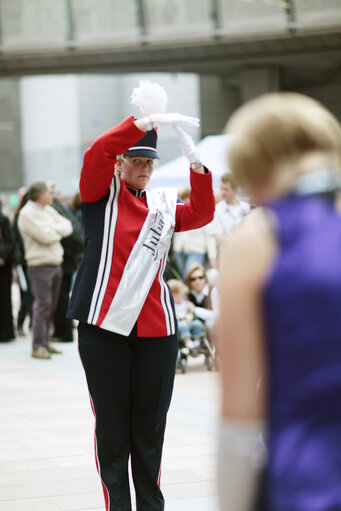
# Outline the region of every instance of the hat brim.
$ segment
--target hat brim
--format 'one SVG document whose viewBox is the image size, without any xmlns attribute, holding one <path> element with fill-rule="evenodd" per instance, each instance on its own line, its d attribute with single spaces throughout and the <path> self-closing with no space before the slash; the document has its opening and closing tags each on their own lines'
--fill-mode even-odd
<svg viewBox="0 0 341 511">
<path fill-rule="evenodd" d="M 138 156 L 156 159 L 160 159 L 156 151 L 155 150 L 141 149 L 132 149 L 134 150 L 129 150 L 124 153 L 124 155 L 131 156 Z"/>
</svg>

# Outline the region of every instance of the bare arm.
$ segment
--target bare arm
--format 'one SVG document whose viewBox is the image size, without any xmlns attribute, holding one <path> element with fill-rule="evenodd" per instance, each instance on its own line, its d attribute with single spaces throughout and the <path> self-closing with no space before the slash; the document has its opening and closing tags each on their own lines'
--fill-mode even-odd
<svg viewBox="0 0 341 511">
<path fill-rule="evenodd" d="M 261 308 L 261 293 L 277 252 L 276 244 L 271 231 L 267 217 L 261 210 L 256 210 L 229 236 L 229 240 L 224 249 L 223 264 L 220 289 L 221 303 L 221 316 L 218 335 L 220 351 L 222 359 L 222 416 L 243 419 L 253 419 L 263 417 L 265 410 L 264 394 L 265 384 L 262 392 L 255 392 L 260 379 L 266 380 L 264 360 L 264 337 Z"/>
<path fill-rule="evenodd" d="M 230 235 L 224 250 L 220 290 L 221 306 L 221 314 L 218 331 L 218 340 L 221 359 L 221 374 L 222 394 L 221 407 L 222 421 L 219 454 L 220 501 L 222 510 L 231 511 L 243 511 L 248 509 L 253 498 L 257 483 L 258 466 L 254 466 L 251 462 L 258 448 L 257 440 L 266 411 L 266 372 L 264 335 L 261 308 L 261 293 L 276 254 L 276 245 L 271 233 L 267 219 L 262 211 L 256 211 Z M 244 446 L 242 454 L 233 448 L 240 443 Z"/>
</svg>

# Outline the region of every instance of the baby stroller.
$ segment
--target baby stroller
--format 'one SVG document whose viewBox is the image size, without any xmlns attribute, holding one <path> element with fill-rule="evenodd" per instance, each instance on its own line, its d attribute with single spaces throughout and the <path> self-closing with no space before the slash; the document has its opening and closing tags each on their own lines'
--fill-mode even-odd
<svg viewBox="0 0 341 511">
<path fill-rule="evenodd" d="M 188 357 L 192 357 L 195 358 L 202 354 L 205 355 L 205 364 L 208 371 L 211 371 L 216 368 L 216 350 L 213 344 L 208 340 L 206 332 L 205 334 L 200 340 L 198 345 L 190 349 L 186 346 L 184 342 L 179 339 L 179 348 L 176 368 L 180 370 L 182 374 L 186 374 L 188 362 Z"/>
</svg>

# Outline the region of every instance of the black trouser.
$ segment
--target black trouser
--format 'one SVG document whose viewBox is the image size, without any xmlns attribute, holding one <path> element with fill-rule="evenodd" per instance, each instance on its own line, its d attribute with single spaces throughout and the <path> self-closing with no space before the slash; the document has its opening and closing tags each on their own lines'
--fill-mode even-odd
<svg viewBox="0 0 341 511">
<path fill-rule="evenodd" d="M 0 342 L 9 341 L 15 337 L 14 332 L 13 326 L 12 305 L 11 290 L 12 280 L 12 267 L 9 263 L 5 265 L 0 267 Z"/>
<path fill-rule="evenodd" d="M 80 355 L 85 371 L 96 420 L 95 432 L 98 466 L 103 485 L 107 511 L 131 511 L 128 471 L 128 460 L 131 455 L 132 473 L 136 495 L 137 511 L 160 511 L 164 509 L 164 500 L 159 485 L 161 458 L 167 412 L 171 401 L 178 348 L 178 340 L 177 335 L 167 337 L 137 338 L 134 330 L 128 338 L 84 323 L 79 323 L 78 327 Z"/>
<path fill-rule="evenodd" d="M 65 273 L 63 270 L 63 274 L 60 292 L 57 306 L 56 311 L 54 317 L 54 331 L 53 336 L 65 342 L 73 342 L 73 320 L 67 317 L 67 313 L 69 301 L 69 297 L 72 279 L 72 273 Z"/>
</svg>

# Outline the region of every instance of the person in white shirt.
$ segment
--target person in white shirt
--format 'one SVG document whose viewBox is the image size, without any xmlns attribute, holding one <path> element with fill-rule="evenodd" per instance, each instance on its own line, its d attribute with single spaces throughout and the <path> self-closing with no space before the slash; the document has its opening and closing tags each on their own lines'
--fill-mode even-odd
<svg viewBox="0 0 341 511">
<path fill-rule="evenodd" d="M 18 227 L 24 242 L 28 274 L 34 298 L 32 316 L 32 323 L 33 345 L 32 354 L 33 358 L 50 359 L 52 353 L 61 353 L 49 344 L 49 328 L 57 305 L 62 278 L 63 248 L 61 244 L 62 238 L 69 236 L 73 230 L 71 222 L 59 214 L 51 205 L 53 197 L 51 185 L 44 182 L 36 182 L 31 185 L 28 191 L 28 202 L 21 210 L 18 217 Z"/>
<path fill-rule="evenodd" d="M 221 248 L 228 234 L 249 212 L 251 208 L 248 202 L 238 199 L 237 194 L 238 188 L 234 177 L 232 173 L 226 173 L 221 176 L 220 189 L 221 200 L 217 204 L 213 221 L 208 226 L 209 234 L 214 237 L 217 248 L 217 257 L 219 257 Z"/>
<path fill-rule="evenodd" d="M 205 265 L 207 259 L 210 267 L 215 264 L 216 256 L 216 246 L 214 238 L 209 234 L 208 225 L 203 227 L 196 229 L 174 233 L 172 243 L 174 257 L 177 268 L 183 279 L 184 279 L 190 266 L 196 263 Z M 185 202 L 188 202 L 190 197 L 190 189 L 186 188 L 179 192 L 178 197 Z"/>
</svg>

